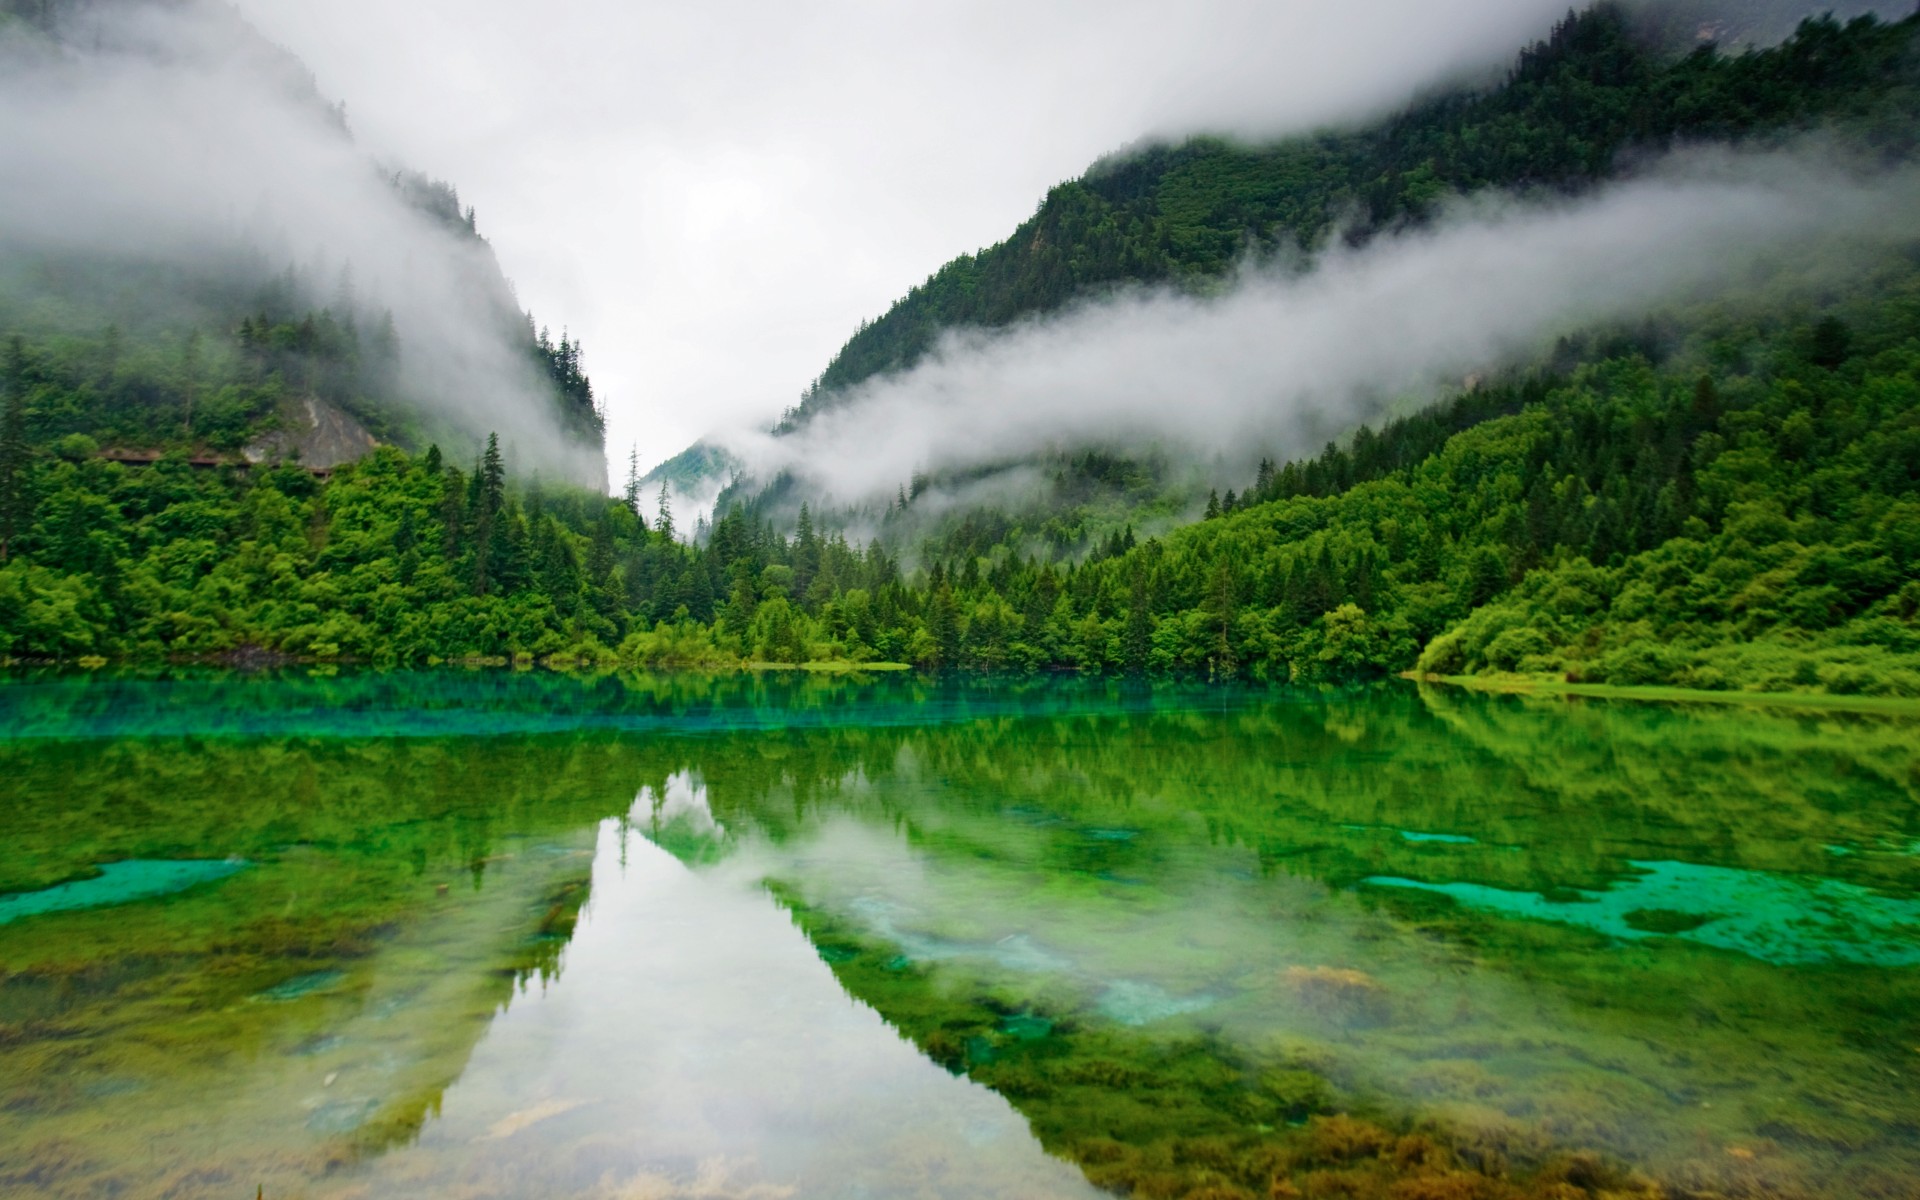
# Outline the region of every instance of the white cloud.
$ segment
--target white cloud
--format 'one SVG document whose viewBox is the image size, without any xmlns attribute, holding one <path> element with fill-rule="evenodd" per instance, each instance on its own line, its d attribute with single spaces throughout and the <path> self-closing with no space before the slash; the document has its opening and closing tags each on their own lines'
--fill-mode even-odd
<svg viewBox="0 0 1920 1200">
<path fill-rule="evenodd" d="M 1220 297 L 1202 299 L 1163 290 L 1137 292 L 1002 333 L 956 332 L 913 371 L 872 381 L 788 438 L 741 430 L 721 440 L 763 480 L 783 470 L 845 504 L 889 495 L 917 469 L 966 469 L 1014 460 L 1040 446 L 1156 444 L 1242 465 L 1264 451 L 1280 457 L 1309 451 L 1393 397 L 1425 397 L 1474 373 L 1541 350 L 1558 334 L 1639 314 L 1654 304 L 1727 287 L 1783 255 L 1842 264 L 1920 235 L 1920 176 L 1857 180 L 1834 168 L 1782 155 L 1753 158 L 1690 155 L 1649 176 L 1581 200 L 1529 206 L 1501 199 L 1463 202 L 1430 229 L 1327 253 L 1306 273 L 1251 268 Z"/>
<path fill-rule="evenodd" d="M 531 306 L 585 337 L 590 371 L 611 405 L 613 458 L 635 440 L 652 464 L 716 426 L 771 421 L 827 363 L 845 338 L 949 258 L 1006 237 L 1049 187 L 1142 135 L 1212 127 L 1275 133 L 1368 116 L 1460 71 L 1502 64 L 1565 12 L 1567 0 L 1482 0 L 1451 4 L 1364 0 L 1333 4 L 1288 0 L 1057 0 L 1043 5 L 1002 0 L 829 0 L 801 5 L 755 0 L 517 3 L 500 0 L 240 0 L 243 11 L 317 68 L 324 88 L 349 100 L 356 130 L 383 149 L 461 183 Z"/>
</svg>

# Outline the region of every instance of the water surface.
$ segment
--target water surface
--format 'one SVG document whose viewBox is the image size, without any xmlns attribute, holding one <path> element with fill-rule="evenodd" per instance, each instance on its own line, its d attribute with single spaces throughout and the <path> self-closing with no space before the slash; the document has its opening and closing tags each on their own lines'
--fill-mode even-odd
<svg viewBox="0 0 1920 1200">
<path fill-rule="evenodd" d="M 688 676 L 631 678 L 452 673 L 18 679 L 0 693 L 0 1194 L 236 1196 L 1083 1196 L 1345 1196 L 1914 1195 L 1920 1154 L 1920 726 L 1900 716 L 1531 700 L 1394 686 L 1357 693 L 1285 693 L 1061 681 L 1014 683 Z"/>
</svg>

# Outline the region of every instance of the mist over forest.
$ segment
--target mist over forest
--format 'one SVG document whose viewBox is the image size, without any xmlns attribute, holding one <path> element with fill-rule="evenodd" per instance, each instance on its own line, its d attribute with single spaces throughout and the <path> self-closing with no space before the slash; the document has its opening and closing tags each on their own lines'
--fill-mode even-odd
<svg viewBox="0 0 1920 1200">
<path fill-rule="evenodd" d="M 101 411 L 69 430 L 131 449 L 202 443 L 202 452 L 299 445 L 315 405 L 366 435 L 423 449 L 433 440 L 470 457 L 497 431 L 519 469 L 601 483 L 600 417 L 573 349 L 534 328 L 456 190 L 397 164 L 377 162 L 353 141 L 346 105 L 324 99 L 300 61 L 264 39 L 219 0 L 50 0 L 10 5 L 0 37 L 0 324 L 59 355 L 93 357 Z M 197 431 L 186 412 L 190 392 L 198 402 Z M 261 436 L 276 421 L 283 437 Z"/>
<path fill-rule="evenodd" d="M 9 9 L 0 214 L 0 655 L 61 661 L 252 655 L 401 664 L 456 660 L 681 666 L 892 663 L 941 670 L 1126 672 L 1324 683 L 1413 670 L 1700 688 L 1920 694 L 1920 458 L 1913 423 L 1920 284 L 1920 18 L 1814 17 L 1793 4 L 1596 5 L 1548 23 L 1497 73 L 1426 89 L 1391 114 L 1313 133 L 1149 136 L 1054 187 L 1004 240 L 950 262 L 860 328 L 772 427 L 723 430 L 646 476 L 630 449 L 616 495 L 606 491 L 602 413 L 576 339 L 532 324 L 453 188 L 371 160 L 301 67 L 213 3 L 119 0 Z"/>
<path fill-rule="evenodd" d="M 1130 288 L 1001 330 L 948 329 L 918 365 L 854 384 L 817 413 L 771 436 L 743 433 L 720 443 L 753 477 L 788 477 L 819 506 L 884 509 L 914 475 L 964 479 L 968 504 L 990 502 L 994 475 L 1020 487 L 1025 457 L 1037 448 L 1156 454 L 1203 466 L 1221 488 L 1250 475 L 1259 460 L 1308 456 L 1362 423 L 1416 411 L 1465 381 L 1546 359 L 1558 338 L 1794 272 L 1816 271 L 1808 286 L 1841 281 L 1915 235 L 1920 179 L 1910 169 L 1872 172 L 1813 148 L 1749 156 L 1701 152 L 1649 164 L 1633 179 L 1576 199 L 1484 197 L 1447 202 L 1430 224 L 1350 248 L 1338 239 L 1312 262 L 1246 260 L 1204 295 L 1171 288 Z"/>
<path fill-rule="evenodd" d="M 1817 260 L 1838 280 L 1909 235 L 1906 168 L 1849 140 L 1790 133 L 1807 114 L 1775 94 L 1735 114 L 1698 111 L 1702 101 L 1672 101 L 1712 51 L 1735 89 L 1759 94 L 1761 80 L 1736 78 L 1816 10 L 1804 4 L 1730 5 L 1681 0 L 1616 7 L 1620 57 L 1589 80 L 1555 77 L 1594 22 L 1567 22 L 1567 34 L 1524 54 L 1500 87 L 1464 82 L 1373 126 L 1271 140 L 1255 122 L 1220 124 L 1226 136 L 1150 141 L 1117 153 L 1055 190 L 1007 241 L 953 261 L 859 331 L 773 427 L 722 427 L 648 476 L 696 511 L 750 501 L 789 524 L 800 502 L 863 538 L 911 492 L 922 519 L 893 535 L 906 549 L 931 521 L 979 506 L 1048 507 L 1050 487 L 1035 457 L 1090 451 L 1140 460 L 1185 496 L 1180 518 L 1197 516 L 1206 490 L 1247 474 L 1258 460 L 1311 454 L 1366 422 L 1415 411 L 1463 384 L 1547 361 L 1557 343 L 1740 288 L 1763 291 Z M 1519 162 L 1503 128 L 1542 120 L 1558 128 Z M 1831 8 L 1837 21 L 1885 10 L 1871 3 Z M 1632 109 L 1610 111 L 1595 95 L 1612 90 Z M 1660 81 L 1648 68 L 1695 52 Z M 1409 172 L 1406 159 L 1440 148 L 1442 156 Z M 1801 276 L 1804 297 L 1827 285 Z"/>
<path fill-rule="evenodd" d="M 1262 0 L 577 0 L 0 0 L 0 1031 L 0 1195 L 765 1200 L 806 1195 L 1167 1200 L 1848 1200 L 1916 1195 L 1920 1158 L 1920 97 L 1920 8 L 1843 0 Z"/>
</svg>

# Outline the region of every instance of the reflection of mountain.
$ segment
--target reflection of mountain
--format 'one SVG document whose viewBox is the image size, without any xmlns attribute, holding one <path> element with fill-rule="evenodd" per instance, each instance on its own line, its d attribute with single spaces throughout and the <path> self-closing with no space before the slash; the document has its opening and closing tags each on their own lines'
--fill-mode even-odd
<svg viewBox="0 0 1920 1200">
<path fill-rule="evenodd" d="M 27 1186 L 37 1195 L 170 1194 L 223 1181 L 236 1193 L 259 1184 L 285 1195 L 327 1165 L 413 1139 L 493 1021 L 522 988 L 553 979 L 587 891 L 597 805 L 566 785 L 592 766 L 565 746 L 492 755 L 435 744 L 169 742 L 6 746 L 13 846 L 40 869 L 62 873 L 135 854 L 245 854 L 252 867 L 164 900 L 29 918 L 6 928 L 0 977 L 0 1102 L 12 1114 L 0 1134 L 0 1191 Z"/>
<path fill-rule="evenodd" d="M 1002 1092 L 1026 1114 L 1045 1146 L 1082 1164 L 1095 1182 L 1124 1189 L 1265 1188 L 1275 1174 L 1354 1173 L 1350 1195 L 1382 1194 L 1416 1176 L 1433 1188 L 1501 1146 L 1512 1177 L 1447 1183 L 1475 1195 L 1569 1194 L 1561 1151 L 1595 1147 L 1673 1179 L 1734 1187 L 1754 1144 L 1768 1146 L 1767 1177 L 1838 1195 L 1828 1146 L 1845 1137 L 1862 1178 L 1902 1179 L 1917 1166 L 1893 1116 L 1914 1102 L 1884 1050 L 1917 997 L 1908 972 L 1861 968 L 1838 997 L 1818 946 L 1768 950 L 1803 912 L 1742 912 L 1733 955 L 1713 949 L 1712 924 L 1665 911 L 1625 914 L 1635 936 L 1673 935 L 1622 947 L 1580 928 L 1498 919 L 1355 885 L 1368 876 L 1482 880 L 1558 900 L 1623 882 L 1648 857 L 1701 864 L 1687 878 L 1728 882 L 1728 899 L 1793 891 L 1796 871 L 1831 876 L 1820 895 L 1903 911 L 1912 901 L 1878 901 L 1869 885 L 1915 884 L 1912 860 L 1890 852 L 1835 853 L 1822 843 L 1904 848 L 1910 837 L 1910 731 L 1890 722 L 1619 705 L 1545 706 L 1408 690 L 1231 705 L 1217 713 L 1090 708 L 1076 714 L 905 729 L 825 729 L 765 753 L 702 756 L 712 814 L 734 835 L 733 869 L 767 877 L 844 984 L 940 1062 Z M 1920 932 L 1862 914 L 1851 936 L 1920 942 Z M 1342 1111 L 1369 1124 L 1288 1124 Z M 1402 1143 L 1411 1122 L 1430 1122 L 1428 1143 Z"/>
<path fill-rule="evenodd" d="M 860 1196 L 934 1200 L 996 1200 L 1005 1196 L 1089 1200 L 1095 1195 L 1072 1168 L 1045 1155 L 1005 1099 L 931 1065 L 868 1007 L 850 1001 L 801 933 L 751 880 L 721 870 L 692 872 L 643 838 L 652 804 L 644 797 L 627 823 L 602 826 L 591 909 L 570 946 L 565 979 L 523 1000 L 493 1026 L 419 1141 L 368 1164 L 341 1194 L 459 1196 L 479 1200 L 564 1196 L 595 1200 L 783 1200 L 787 1197 Z"/>
<path fill-rule="evenodd" d="M 1912 730 L 1884 719 L 1603 704 L 1545 704 L 1402 687 L 1351 693 L 1261 693 L 1068 681 L 1018 684 L 684 677 L 586 680 L 505 673 L 65 682 L 0 690 L 0 887 L 41 887 L 103 862 L 239 855 L 255 866 L 175 897 L 0 927 L 0 1105 L 0 1159 L 46 1173 L 41 1192 L 213 1170 L 292 1181 L 383 1146 L 336 1182 L 433 1193 L 461 1180 L 488 1195 L 540 1195 L 539 1172 L 560 1170 L 581 1195 L 737 1193 L 858 1171 L 876 1194 L 928 1194 L 1044 1170 L 1004 1106 L 1096 1183 L 1153 1195 L 1262 1193 L 1274 1177 L 1363 1197 L 1408 1182 L 1489 1198 L 1631 1184 L 1558 1153 L 1593 1146 L 1699 1191 L 1855 1194 L 1920 1174 L 1902 1115 L 1920 1106 L 1905 1068 L 1920 984 L 1912 971 L 1773 964 L 1687 940 L 1682 912 L 1617 913 L 1644 939 L 1494 915 L 1361 883 L 1375 876 L 1478 885 L 1560 901 L 1618 884 L 1637 862 L 1681 862 L 1740 879 L 1810 877 L 1909 901 L 1916 887 Z M 888 1148 L 823 1133 L 820 1111 L 852 1115 Z M 712 1151 L 719 1174 L 673 1155 L 675 1140 Z M 593 905 L 579 914 L 594 827 Z M 167 1107 L 207 1114 L 189 1130 Z M 991 1128 L 993 1154 L 966 1141 Z"/>
</svg>

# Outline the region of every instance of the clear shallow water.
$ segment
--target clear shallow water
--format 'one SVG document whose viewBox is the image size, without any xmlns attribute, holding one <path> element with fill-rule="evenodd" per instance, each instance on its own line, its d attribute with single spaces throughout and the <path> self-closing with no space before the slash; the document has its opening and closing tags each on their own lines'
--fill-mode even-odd
<svg viewBox="0 0 1920 1200">
<path fill-rule="evenodd" d="M 205 883 L 222 879 L 242 869 L 247 864 L 238 860 L 134 861 L 102 864 L 94 876 L 26 892 L 0 894 L 0 924 L 43 914 L 112 906 L 172 894 Z"/>
<path fill-rule="evenodd" d="M 0 912 L 43 898 L 0 929 L 0 1194 L 274 1196 L 911 1196 L 1268 1195 L 1277 1179 L 1310 1195 L 1632 1195 L 1652 1185 L 1747 1195 L 1913 1195 L 1920 1175 L 1920 861 L 1920 725 L 1897 717 L 1513 700 L 1395 687 L 1360 694 L 1294 695 L 1062 682 L 937 686 L 913 680 L 608 679 L 449 674 L 21 680 L 0 687 Z M 142 864 L 189 864 L 163 888 L 127 887 Z"/>
<path fill-rule="evenodd" d="M 1676 862 L 1629 862 L 1632 873 L 1600 891 L 1544 895 L 1466 883 L 1432 883 L 1389 877 L 1368 878 L 1368 884 L 1430 891 L 1452 897 L 1466 906 L 1513 916 L 1575 925 L 1626 941 L 1666 935 L 1742 953 L 1772 964 L 1791 965 L 1860 963 L 1900 967 L 1920 966 L 1920 900 L 1890 897 L 1872 889 L 1840 881 Z"/>
</svg>

